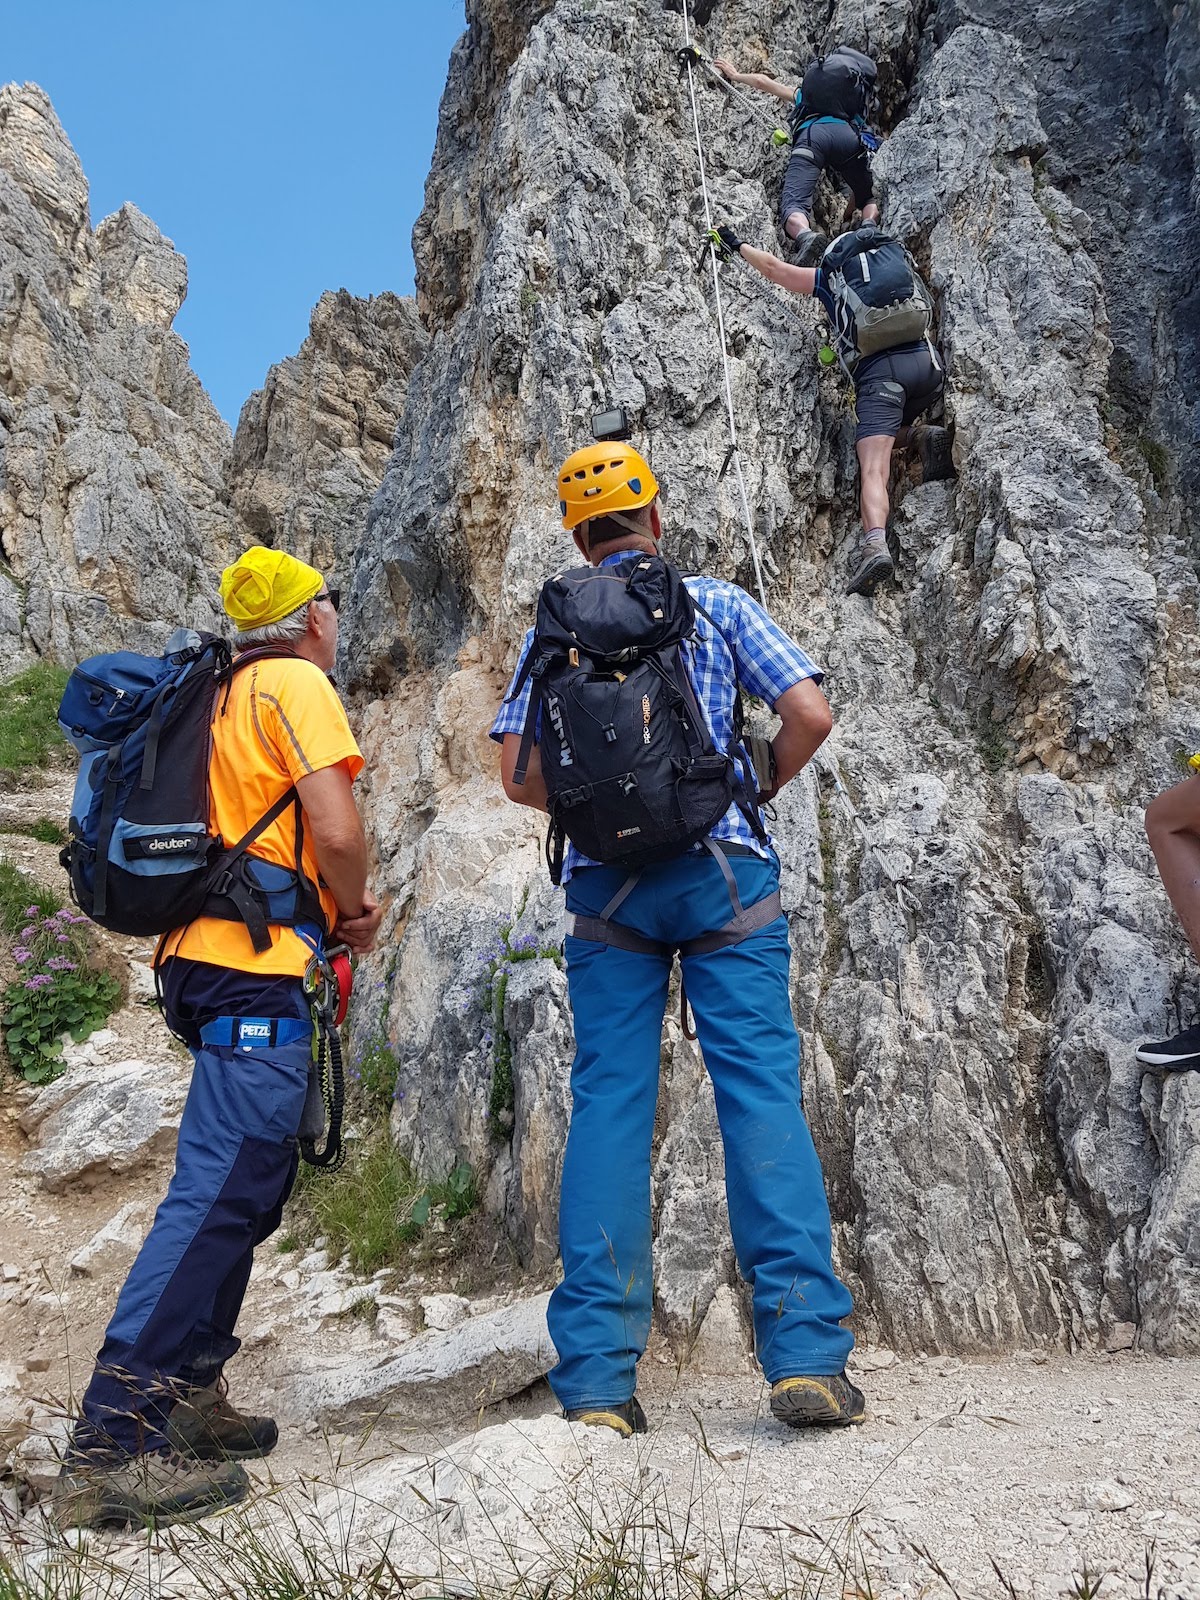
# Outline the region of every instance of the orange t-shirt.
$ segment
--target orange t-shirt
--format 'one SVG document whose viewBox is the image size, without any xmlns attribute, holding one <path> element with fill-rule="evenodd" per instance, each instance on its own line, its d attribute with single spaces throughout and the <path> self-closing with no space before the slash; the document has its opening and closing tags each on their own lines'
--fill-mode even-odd
<svg viewBox="0 0 1200 1600">
<path fill-rule="evenodd" d="M 212 724 L 213 750 L 210 765 L 210 821 L 227 846 L 236 843 L 297 779 L 344 762 L 353 781 L 365 765 L 338 695 L 319 666 L 301 658 L 283 657 L 261 660 L 234 675 L 227 704 L 222 690 Z M 244 923 L 203 916 L 165 938 L 159 953 L 271 976 L 302 975 L 312 951 L 292 929 L 273 925 L 271 949 L 256 955 Z M 295 866 L 295 812 L 290 806 L 251 846 L 253 855 L 289 867 Z M 317 885 L 319 870 L 310 830 L 305 829 L 302 860 L 306 876 Z M 330 890 L 321 887 L 320 898 L 331 928 L 338 913 Z"/>
</svg>

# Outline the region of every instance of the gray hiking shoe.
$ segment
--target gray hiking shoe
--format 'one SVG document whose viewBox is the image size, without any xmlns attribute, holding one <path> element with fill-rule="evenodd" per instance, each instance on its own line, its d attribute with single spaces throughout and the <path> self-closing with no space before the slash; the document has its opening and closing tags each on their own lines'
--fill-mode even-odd
<svg viewBox="0 0 1200 1600">
<path fill-rule="evenodd" d="M 917 452 L 922 468 L 922 481 L 926 483 L 954 479 L 956 475 L 952 454 L 950 431 L 942 426 L 918 423 L 910 428 L 909 443 Z"/>
<path fill-rule="evenodd" d="M 795 264 L 802 266 L 814 265 L 820 260 L 829 242 L 825 235 L 810 229 L 806 230 L 795 237 L 791 243 Z"/>
<path fill-rule="evenodd" d="M 799 1375 L 782 1379 L 773 1384 L 770 1399 L 771 1412 L 776 1419 L 791 1427 L 836 1427 L 860 1424 L 865 1420 L 865 1399 L 861 1391 L 848 1379 L 844 1372 L 834 1375 Z"/>
<path fill-rule="evenodd" d="M 858 560 L 847 587 L 847 594 L 862 594 L 868 597 L 878 584 L 893 576 L 894 565 L 885 540 L 877 535 L 864 541 Z"/>
<path fill-rule="evenodd" d="M 229 1402 L 224 1377 L 211 1386 L 189 1390 L 171 1411 L 165 1435 L 173 1450 L 182 1456 L 209 1461 L 261 1458 L 269 1454 L 278 1442 L 278 1428 L 273 1418 L 241 1413 Z"/>
<path fill-rule="evenodd" d="M 647 1420 L 638 1400 L 634 1397 L 628 1401 L 608 1406 L 601 1405 L 569 1409 L 564 1412 L 565 1421 L 578 1422 L 591 1426 L 607 1427 L 615 1431 L 623 1438 L 627 1439 L 638 1433 L 645 1433 L 647 1429 Z"/>
<path fill-rule="evenodd" d="M 243 1467 L 231 1462 L 206 1464 L 174 1454 L 160 1453 L 115 1459 L 83 1456 L 68 1457 L 61 1470 L 52 1494 L 52 1515 L 60 1528 L 109 1528 L 153 1524 L 156 1528 L 193 1521 L 241 1501 L 249 1491 L 249 1480 Z"/>
</svg>

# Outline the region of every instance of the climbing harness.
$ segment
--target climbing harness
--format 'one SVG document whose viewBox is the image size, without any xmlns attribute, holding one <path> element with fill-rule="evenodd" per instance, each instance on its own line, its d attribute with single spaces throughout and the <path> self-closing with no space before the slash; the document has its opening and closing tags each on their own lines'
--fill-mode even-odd
<svg viewBox="0 0 1200 1600">
<path fill-rule="evenodd" d="M 695 85 L 695 65 L 706 60 L 693 46 L 691 35 L 690 0 L 681 0 L 685 47 L 677 54 L 686 75 L 704 208 L 705 244 L 711 269 L 730 443 L 720 478 L 733 464 L 760 601 L 767 610 L 767 601 L 762 570 L 744 476 L 733 401 L 719 265 L 729 254 L 717 233 L 712 214 Z M 830 778 L 836 797 L 895 892 L 910 943 L 915 936 L 914 914 L 920 904 L 896 875 L 879 845 L 872 841 L 842 779 L 835 758 L 819 751 L 814 759 Z M 607 919 L 634 885 L 629 881 L 602 912 L 600 921 Z M 903 1015 L 904 1011 L 899 952 L 897 956 L 897 998 Z M 771 295 L 771 303 L 798 321 L 796 314 Z M 686 1021 L 686 1004 L 684 1000 L 684 1031 L 691 1037 Z M 815 334 L 815 330 L 804 324 L 806 334 Z"/>
<path fill-rule="evenodd" d="M 343 944 L 326 950 L 314 950 L 302 979 L 312 1018 L 311 1028 L 316 1040 L 316 1054 L 310 1069 L 308 1091 L 298 1138 L 303 1159 L 310 1165 L 332 1171 L 341 1165 L 345 1155 L 341 1136 L 344 1105 L 344 1079 L 341 1043 L 337 1030 L 345 1018 L 353 983 L 349 952 Z M 316 1141 L 325 1132 L 324 1147 L 318 1151 Z"/>
<path fill-rule="evenodd" d="M 753 118 L 768 130 L 770 146 L 776 149 L 784 147 L 791 141 L 786 129 L 776 123 L 741 90 L 727 79 L 707 56 L 692 42 L 676 53 L 682 71 L 697 66 L 704 67 L 713 80 Z"/>
</svg>

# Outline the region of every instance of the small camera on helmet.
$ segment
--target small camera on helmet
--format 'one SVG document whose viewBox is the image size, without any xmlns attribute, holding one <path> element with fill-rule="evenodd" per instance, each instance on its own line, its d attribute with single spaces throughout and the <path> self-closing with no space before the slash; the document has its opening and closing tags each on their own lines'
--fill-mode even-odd
<svg viewBox="0 0 1200 1600">
<path fill-rule="evenodd" d="M 597 442 L 618 441 L 629 441 L 632 436 L 632 429 L 626 412 L 621 406 L 593 414 L 591 424 L 593 436 Z"/>
</svg>

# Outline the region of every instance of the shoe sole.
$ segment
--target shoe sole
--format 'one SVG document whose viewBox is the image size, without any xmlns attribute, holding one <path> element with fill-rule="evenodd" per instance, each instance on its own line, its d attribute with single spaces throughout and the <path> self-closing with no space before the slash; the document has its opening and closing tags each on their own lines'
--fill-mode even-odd
<svg viewBox="0 0 1200 1600">
<path fill-rule="evenodd" d="M 63 1495 L 63 1503 L 54 1511 L 55 1520 L 60 1530 L 65 1531 L 83 1527 L 104 1530 L 151 1526 L 158 1529 L 194 1522 L 240 1503 L 249 1493 L 250 1485 L 248 1479 L 237 1491 L 173 1510 L 166 1508 L 151 1510 L 102 1499 L 84 1514 L 70 1503 L 70 1493 Z M 78 1493 L 81 1506 L 90 1492 L 85 1490 Z"/>
<path fill-rule="evenodd" d="M 881 555 L 873 558 L 863 571 L 857 574 L 847 589 L 847 594 L 858 594 L 869 595 L 879 583 L 891 577 L 894 573 L 894 564 L 889 556 Z"/>
<path fill-rule="evenodd" d="M 771 1396 L 770 1408 L 773 1416 L 787 1426 L 795 1428 L 816 1427 L 840 1427 L 861 1425 L 865 1420 L 865 1409 L 854 1413 L 847 1413 L 828 1386 L 816 1378 L 806 1378 L 793 1381 L 787 1389 Z"/>
<path fill-rule="evenodd" d="M 1138 1050 L 1135 1054 L 1135 1059 L 1142 1064 L 1174 1070 L 1183 1070 L 1200 1065 L 1200 1052 L 1181 1057 L 1160 1053 L 1154 1053 L 1144 1050 Z"/>
</svg>

